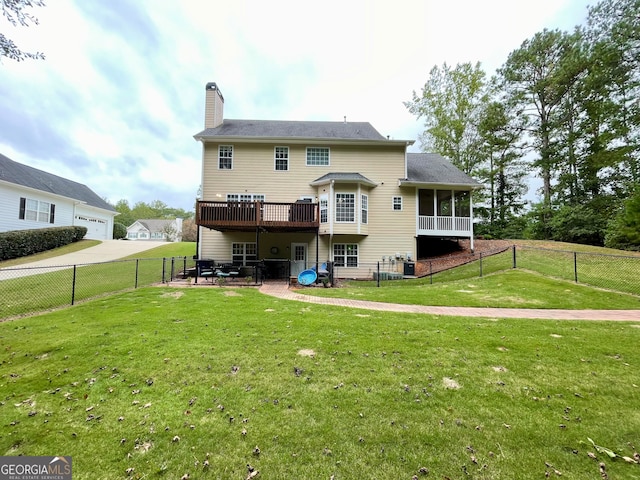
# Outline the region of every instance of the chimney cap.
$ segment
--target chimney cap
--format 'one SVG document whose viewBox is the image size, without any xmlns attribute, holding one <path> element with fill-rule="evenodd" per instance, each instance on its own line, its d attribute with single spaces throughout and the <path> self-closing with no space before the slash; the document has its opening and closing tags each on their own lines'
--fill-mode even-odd
<svg viewBox="0 0 640 480">
<path fill-rule="evenodd" d="M 224 98 L 219 88 L 215 82 L 208 82 L 206 85 L 205 90 L 208 91 L 213 91 L 217 92 L 220 98 L 224 103 Z"/>
</svg>

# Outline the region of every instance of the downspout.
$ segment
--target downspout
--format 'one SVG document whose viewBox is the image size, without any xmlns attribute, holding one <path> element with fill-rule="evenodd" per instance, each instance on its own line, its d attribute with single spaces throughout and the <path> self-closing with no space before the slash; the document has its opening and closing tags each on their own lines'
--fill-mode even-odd
<svg viewBox="0 0 640 480">
<path fill-rule="evenodd" d="M 334 262 L 333 253 L 333 241 L 334 229 L 333 231 L 334 223 L 333 219 L 334 199 L 334 180 L 332 180 L 330 184 L 330 192 L 327 211 L 330 228 L 329 245 L 329 258 L 332 263 Z"/>
<path fill-rule="evenodd" d="M 196 248 L 195 259 L 199 259 L 201 255 L 200 246 L 200 236 L 201 226 L 197 224 L 196 237 Z"/>
<path fill-rule="evenodd" d="M 470 191 L 469 197 L 470 199 L 470 248 L 473 253 L 474 251 L 474 242 L 473 223 L 474 225 L 473 218 L 473 194 L 472 196 L 473 191 Z"/>
<path fill-rule="evenodd" d="M 361 201 L 362 203 L 361 185 L 362 184 L 358 183 L 357 190 L 357 201 L 353 203 L 355 203 L 354 208 L 357 208 L 358 204 L 361 207 L 354 212 L 355 214 L 356 212 L 355 218 L 358 219 L 357 222 L 357 234 L 360 235 L 361 233 L 362 217 L 361 219 L 362 210 L 362 206 Z"/>
</svg>

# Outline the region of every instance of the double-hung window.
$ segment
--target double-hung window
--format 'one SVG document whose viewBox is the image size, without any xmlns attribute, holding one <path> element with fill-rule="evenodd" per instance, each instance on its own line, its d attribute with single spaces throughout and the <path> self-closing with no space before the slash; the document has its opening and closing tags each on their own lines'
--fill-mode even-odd
<svg viewBox="0 0 640 480">
<path fill-rule="evenodd" d="M 228 202 L 255 202 L 259 201 L 264 202 L 265 198 L 265 194 L 227 194 L 226 198 Z"/>
<path fill-rule="evenodd" d="M 275 147 L 275 153 L 274 151 L 275 161 L 275 171 L 285 171 L 289 170 L 289 147 Z"/>
<path fill-rule="evenodd" d="M 360 204 L 361 210 L 361 224 L 367 224 L 368 222 L 368 196 L 363 194 L 362 196 L 361 194 L 361 206 Z"/>
<path fill-rule="evenodd" d="M 335 216 L 336 222 L 349 223 L 355 222 L 355 194 L 351 193 L 336 193 L 336 211 Z"/>
<path fill-rule="evenodd" d="M 229 145 L 219 145 L 218 163 L 218 169 L 233 169 L 233 146 Z"/>
<path fill-rule="evenodd" d="M 320 223 L 327 223 L 328 221 L 328 198 L 326 194 L 320 197 Z"/>
<path fill-rule="evenodd" d="M 234 265 L 247 265 L 248 261 L 257 261 L 257 244 L 249 242 L 239 242 L 232 244 L 232 261 Z"/>
<path fill-rule="evenodd" d="M 55 211 L 55 205 L 47 202 L 22 197 L 20 198 L 19 219 L 45 223 L 54 223 Z"/>
<path fill-rule="evenodd" d="M 358 267 L 358 244 L 334 244 L 333 250 L 334 264 L 337 267 Z"/>
<path fill-rule="evenodd" d="M 392 202 L 392 209 L 395 211 L 402 211 L 403 207 L 403 198 L 400 196 L 394 196 Z"/>
<path fill-rule="evenodd" d="M 307 147 L 306 152 L 306 166 L 329 166 L 330 163 L 329 158 L 329 147 Z"/>
</svg>

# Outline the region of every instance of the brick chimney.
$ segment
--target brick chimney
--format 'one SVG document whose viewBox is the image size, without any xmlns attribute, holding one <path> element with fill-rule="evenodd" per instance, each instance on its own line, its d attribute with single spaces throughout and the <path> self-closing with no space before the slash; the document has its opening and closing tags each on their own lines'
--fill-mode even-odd
<svg viewBox="0 0 640 480">
<path fill-rule="evenodd" d="M 215 128 L 223 123 L 223 115 L 224 99 L 216 83 L 212 82 L 206 83 L 205 112 L 205 128 Z"/>
</svg>

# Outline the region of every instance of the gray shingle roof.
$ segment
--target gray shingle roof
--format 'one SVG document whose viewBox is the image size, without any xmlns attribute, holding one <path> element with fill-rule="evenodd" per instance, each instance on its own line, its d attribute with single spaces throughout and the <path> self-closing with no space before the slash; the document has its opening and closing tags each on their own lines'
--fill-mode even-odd
<svg viewBox="0 0 640 480">
<path fill-rule="evenodd" d="M 225 119 L 223 123 L 217 127 L 206 129 L 194 136 L 197 140 L 218 137 L 244 137 L 318 139 L 384 141 L 387 140 L 369 122 L 336 122 L 314 121 L 284 121 L 262 120 L 245 120 Z"/>
<path fill-rule="evenodd" d="M 175 222 L 175 219 L 143 219 L 137 221 L 141 224 L 151 232 L 160 232 L 167 227 L 171 226 L 172 222 Z"/>
<path fill-rule="evenodd" d="M 0 181 L 4 181 L 61 196 L 81 201 L 91 206 L 115 212 L 114 208 L 85 185 L 49 173 L 14 161 L 0 153 Z"/>
<path fill-rule="evenodd" d="M 325 184 L 331 181 L 334 181 L 340 183 L 360 183 L 365 184 L 371 186 L 377 186 L 377 183 L 376 183 L 359 173 L 335 172 L 333 173 L 328 173 L 322 176 L 310 183 L 310 185 L 318 185 Z"/>
<path fill-rule="evenodd" d="M 444 157 L 438 154 L 428 153 L 407 153 L 407 172 L 408 178 L 400 182 L 403 183 L 412 183 L 439 184 L 468 186 L 472 188 L 481 187 L 480 183 L 456 167 L 448 160 Z"/>
</svg>

